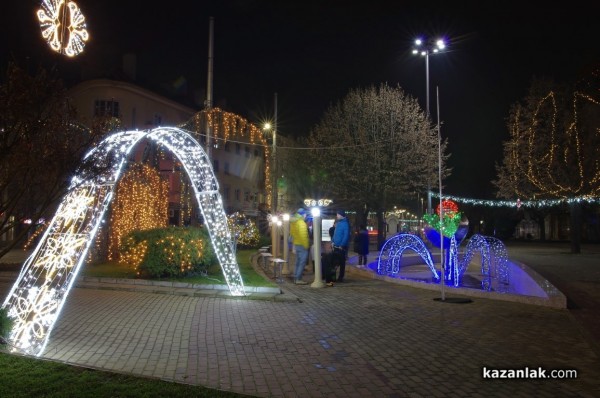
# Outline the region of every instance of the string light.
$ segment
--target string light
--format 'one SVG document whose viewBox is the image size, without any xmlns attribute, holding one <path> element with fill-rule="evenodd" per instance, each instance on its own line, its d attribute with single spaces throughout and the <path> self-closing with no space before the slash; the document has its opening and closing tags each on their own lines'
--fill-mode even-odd
<svg viewBox="0 0 600 398">
<path fill-rule="evenodd" d="M 518 208 L 522 207 L 537 208 L 544 208 L 558 206 L 564 204 L 579 203 L 600 204 L 600 197 L 588 195 L 583 196 L 560 199 L 520 200 L 499 200 L 477 199 L 461 197 L 450 195 L 444 195 L 444 197 L 455 202 L 478 206 L 497 207 L 514 207 Z M 432 192 L 432 196 L 439 198 L 439 194 Z"/>
<path fill-rule="evenodd" d="M 2 308 L 8 308 L 8 315 L 15 322 L 9 337 L 14 350 L 37 356 L 42 354 L 70 290 L 92 244 L 112 199 L 114 188 L 120 178 L 130 153 L 140 140 L 147 139 L 158 143 L 173 153 L 181 163 L 188 175 L 212 242 L 213 247 L 232 295 L 240 296 L 245 294 L 221 198 L 210 160 L 199 144 L 190 134 L 179 128 L 158 128 L 150 131 L 129 131 L 117 133 L 108 137 L 86 155 L 98 165 L 106 167 L 105 172 L 90 179 L 84 171 L 72 178 L 70 189 L 62 201 L 40 242 L 25 263 Z"/>
<path fill-rule="evenodd" d="M 134 230 L 142 231 L 155 228 L 166 227 L 168 223 L 167 213 L 168 209 L 168 182 L 161 179 L 160 175 L 156 170 L 145 164 L 133 164 L 129 170 L 125 173 L 117 185 L 115 197 L 111 205 L 111 217 L 109 227 L 110 231 L 109 235 L 108 260 L 119 260 L 119 248 L 122 238 Z"/>
<path fill-rule="evenodd" d="M 265 169 L 265 191 L 270 193 L 273 182 L 272 177 L 270 160 L 271 158 L 270 153 L 271 149 L 267 142 L 262 130 L 254 124 L 236 114 L 224 111 L 217 107 L 203 110 L 195 114 L 193 118 L 178 127 L 180 127 L 194 132 L 195 136 L 204 136 L 205 126 L 208 125 L 211 132 L 210 142 L 224 141 L 222 143 L 233 142 L 232 139 L 236 137 L 242 137 L 247 138 L 250 144 L 257 144 L 263 147 L 264 151 Z M 271 206 L 271 198 L 268 194 L 266 199 L 269 209 Z"/>
<path fill-rule="evenodd" d="M 257 245 L 260 239 L 260 233 L 254 221 L 246 217 L 243 213 L 236 212 L 228 216 L 228 225 L 230 230 L 235 237 L 237 243 L 246 246 L 253 246 Z"/>
<path fill-rule="evenodd" d="M 579 124 L 579 110 L 586 108 L 592 113 L 600 103 L 592 97 L 580 92 L 573 93 L 572 106 L 572 122 L 561 122 L 559 112 L 562 108 L 557 107 L 557 96 L 552 90 L 536 104 L 530 120 L 524 120 L 520 106 L 515 113 L 510 127 L 511 139 L 506 145 L 505 174 L 513 191 L 519 196 L 542 196 L 560 198 L 570 203 L 581 201 L 590 198 L 597 203 L 600 192 L 600 163 L 594 160 L 597 158 L 595 141 L 599 138 L 597 129 L 586 132 L 591 139 L 586 146 Z M 520 188 L 523 179 L 532 185 L 531 193 Z M 550 114 L 541 112 L 546 109 L 550 109 Z M 543 147 L 540 143 L 548 145 Z"/>
</svg>

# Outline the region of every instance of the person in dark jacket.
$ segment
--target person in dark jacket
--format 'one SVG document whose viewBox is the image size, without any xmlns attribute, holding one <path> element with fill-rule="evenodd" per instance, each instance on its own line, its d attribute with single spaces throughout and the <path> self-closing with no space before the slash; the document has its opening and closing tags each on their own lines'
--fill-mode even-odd
<svg viewBox="0 0 600 398">
<path fill-rule="evenodd" d="M 369 253 L 369 236 L 365 226 L 364 225 L 360 225 L 355 234 L 354 241 L 354 250 L 358 255 L 358 265 L 367 265 L 367 257 Z"/>
</svg>

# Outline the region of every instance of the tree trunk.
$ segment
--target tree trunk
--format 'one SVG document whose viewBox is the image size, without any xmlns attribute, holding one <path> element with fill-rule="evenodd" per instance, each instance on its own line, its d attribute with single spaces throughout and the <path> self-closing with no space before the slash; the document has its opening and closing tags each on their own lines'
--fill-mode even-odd
<svg viewBox="0 0 600 398">
<path fill-rule="evenodd" d="M 582 206 L 580 202 L 575 202 L 575 201 L 569 204 L 570 212 L 570 239 L 571 253 L 575 254 L 579 254 L 581 251 L 581 238 L 582 216 Z"/>
<path fill-rule="evenodd" d="M 377 218 L 378 230 L 377 245 L 377 249 L 380 250 L 383 246 L 385 242 L 386 238 L 386 230 L 385 232 L 386 226 L 385 221 L 383 215 L 383 211 L 380 209 L 378 209 L 376 214 Z"/>
<path fill-rule="evenodd" d="M 546 242 L 545 225 L 545 214 L 538 215 L 538 216 L 536 220 L 539 226 L 540 236 L 539 234 L 540 241 L 544 242 L 545 240 Z"/>
</svg>

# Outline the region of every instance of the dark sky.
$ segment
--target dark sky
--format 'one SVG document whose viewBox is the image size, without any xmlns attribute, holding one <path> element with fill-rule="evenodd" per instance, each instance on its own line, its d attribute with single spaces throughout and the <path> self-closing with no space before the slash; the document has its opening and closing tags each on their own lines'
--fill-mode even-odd
<svg viewBox="0 0 600 398">
<path fill-rule="evenodd" d="M 444 36 L 450 41 L 447 53 L 430 57 L 430 106 L 435 117 L 435 87 L 439 86 L 442 135 L 449 140 L 453 176 L 445 181 L 448 194 L 471 197 L 493 197 L 494 164 L 501 160 L 501 142 L 507 138 L 505 122 L 510 105 L 523 97 L 533 76 L 551 77 L 567 83 L 599 62 L 598 27 L 599 4 L 588 1 L 571 1 L 555 6 L 539 1 L 325 1 L 262 1 L 256 0 L 186 1 L 81 0 L 77 2 L 85 15 L 91 37 L 83 54 L 71 60 L 52 54 L 42 41 L 35 17 L 39 2 L 31 0 L 11 0 L 3 14 L 1 44 L 2 70 L 10 56 L 31 64 L 55 65 L 66 77 L 94 76 L 102 71 L 118 71 L 124 52 L 137 55 L 137 83 L 148 87 L 174 90 L 184 80 L 189 92 L 196 93 L 197 107 L 201 107 L 207 80 L 208 20 L 215 17 L 214 99 L 216 104 L 256 122 L 272 116 L 274 92 L 278 93 L 279 133 L 285 135 L 305 135 L 320 118 L 329 105 L 342 99 L 350 89 L 384 82 L 401 87 L 425 106 L 425 61 L 411 54 L 413 39 L 421 34 L 430 37 Z"/>
</svg>

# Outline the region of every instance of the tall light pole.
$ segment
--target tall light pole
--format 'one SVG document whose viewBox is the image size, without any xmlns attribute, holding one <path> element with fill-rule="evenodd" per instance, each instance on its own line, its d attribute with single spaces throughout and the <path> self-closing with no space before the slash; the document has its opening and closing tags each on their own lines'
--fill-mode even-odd
<svg viewBox="0 0 600 398">
<path fill-rule="evenodd" d="M 272 169 L 273 173 L 272 184 L 272 205 L 273 213 L 276 213 L 278 205 L 277 179 L 278 174 L 277 173 L 277 159 L 276 154 L 277 146 L 276 142 L 277 136 L 277 111 L 278 113 L 277 104 L 277 92 L 274 95 L 274 121 L 273 128 L 272 151 L 272 160 L 273 164 Z"/>
<path fill-rule="evenodd" d="M 415 40 L 415 46 L 411 52 L 415 55 L 419 55 L 425 58 L 426 70 L 426 113 L 428 120 L 430 117 L 430 104 L 429 97 L 430 93 L 429 82 L 429 56 L 437 54 L 445 49 L 446 45 L 443 39 L 438 39 L 433 41 L 429 41 L 419 38 Z M 428 179 L 428 206 L 427 210 L 428 214 L 432 214 L 432 209 L 431 184 Z"/>
</svg>

